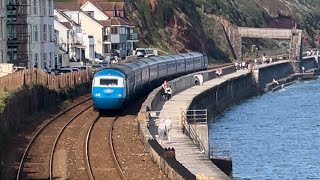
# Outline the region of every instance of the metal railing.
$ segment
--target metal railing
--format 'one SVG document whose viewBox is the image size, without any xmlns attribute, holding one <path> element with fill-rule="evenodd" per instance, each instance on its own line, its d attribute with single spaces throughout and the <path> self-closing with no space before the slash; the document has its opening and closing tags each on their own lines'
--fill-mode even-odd
<svg viewBox="0 0 320 180">
<path fill-rule="evenodd" d="M 207 109 L 204 109 L 200 110 L 187 110 L 186 113 L 186 119 L 188 123 L 195 124 L 207 124 Z"/>
<path fill-rule="evenodd" d="M 179 116 L 178 114 L 179 120 L 179 126 L 183 129 L 184 133 L 188 135 L 194 143 L 199 149 L 200 151 L 205 152 L 207 148 L 205 146 L 202 142 L 197 132 L 196 126 L 193 125 L 202 124 L 207 124 L 207 109 L 199 110 L 182 110 L 181 108 Z M 167 116 L 170 116 L 170 113 L 165 111 L 150 111 L 148 112 L 149 118 L 167 118 Z"/>
</svg>

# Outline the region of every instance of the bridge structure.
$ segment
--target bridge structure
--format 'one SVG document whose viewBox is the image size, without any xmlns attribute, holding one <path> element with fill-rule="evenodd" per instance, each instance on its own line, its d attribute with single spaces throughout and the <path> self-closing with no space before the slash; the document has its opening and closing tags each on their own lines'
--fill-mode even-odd
<svg viewBox="0 0 320 180">
<path fill-rule="evenodd" d="M 286 40 L 290 40 L 290 48 L 289 57 L 292 66 L 295 72 L 301 72 L 301 68 L 302 50 L 303 52 L 302 45 L 302 30 L 296 29 L 289 29 L 267 28 L 259 28 L 243 27 L 239 27 L 233 24 L 222 17 L 214 15 L 209 15 L 222 25 L 230 47 L 231 47 L 234 58 L 240 60 L 242 57 L 242 38 L 256 38 L 271 39 Z"/>
</svg>

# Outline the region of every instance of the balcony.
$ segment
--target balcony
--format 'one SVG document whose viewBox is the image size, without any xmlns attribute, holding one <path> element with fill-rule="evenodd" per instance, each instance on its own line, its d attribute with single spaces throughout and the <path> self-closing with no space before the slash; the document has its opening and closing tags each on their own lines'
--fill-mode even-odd
<svg viewBox="0 0 320 180">
<path fill-rule="evenodd" d="M 128 35 L 127 40 L 127 41 L 138 42 L 139 41 L 138 36 L 138 34 L 136 33 L 132 33 Z"/>
<path fill-rule="evenodd" d="M 111 36 L 109 35 L 104 35 L 103 38 L 103 43 L 106 44 L 110 44 L 111 42 Z"/>
<path fill-rule="evenodd" d="M 27 36 L 26 38 L 22 37 L 24 38 L 20 37 L 22 38 L 12 37 L 8 37 L 7 43 L 8 45 L 21 44 L 27 44 L 28 42 Z"/>
<path fill-rule="evenodd" d="M 111 42 L 114 43 L 126 43 L 127 41 L 127 34 L 111 34 Z"/>
</svg>

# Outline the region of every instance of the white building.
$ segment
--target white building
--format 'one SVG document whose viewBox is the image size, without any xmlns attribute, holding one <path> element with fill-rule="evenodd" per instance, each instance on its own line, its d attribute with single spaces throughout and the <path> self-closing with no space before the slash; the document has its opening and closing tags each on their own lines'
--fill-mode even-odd
<svg viewBox="0 0 320 180">
<path fill-rule="evenodd" d="M 53 0 L 30 0 L 29 3 L 27 23 L 28 21 L 28 31 L 30 36 L 29 43 L 30 41 L 29 50 L 29 67 L 33 67 L 35 66 L 42 69 L 47 67 L 52 69 L 56 67 L 54 59 L 55 59 L 55 54 L 54 31 L 54 4 Z"/>
<path fill-rule="evenodd" d="M 7 61 L 6 55 L 7 53 L 7 40 L 6 23 L 6 5 L 5 0 L 0 0 L 0 63 L 6 63 Z"/>
<path fill-rule="evenodd" d="M 62 12 L 55 10 L 55 20 L 54 24 L 55 26 L 55 30 L 59 32 L 58 42 L 59 42 L 60 49 L 62 49 L 68 53 L 68 60 L 62 60 L 67 62 L 62 65 L 63 66 L 68 66 L 69 64 L 67 61 L 80 62 L 85 62 L 85 59 L 90 60 L 94 60 L 94 55 L 95 49 L 94 44 L 94 40 L 92 36 L 86 34 L 83 30 L 81 25 L 77 23 Z"/>
</svg>

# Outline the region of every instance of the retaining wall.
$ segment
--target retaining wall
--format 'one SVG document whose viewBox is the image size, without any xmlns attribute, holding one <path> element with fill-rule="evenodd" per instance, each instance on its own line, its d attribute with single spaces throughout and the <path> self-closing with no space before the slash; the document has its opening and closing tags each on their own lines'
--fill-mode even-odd
<svg viewBox="0 0 320 180">
<path fill-rule="evenodd" d="M 313 57 L 303 58 L 302 62 L 302 66 L 306 69 L 304 70 L 307 71 L 311 69 L 318 68 L 319 68 L 318 61 L 318 57 L 317 56 Z"/>
</svg>

